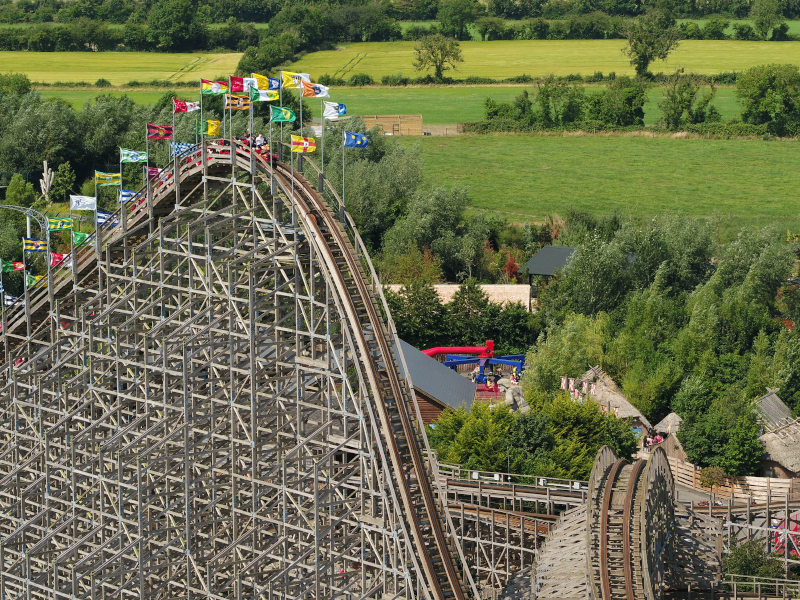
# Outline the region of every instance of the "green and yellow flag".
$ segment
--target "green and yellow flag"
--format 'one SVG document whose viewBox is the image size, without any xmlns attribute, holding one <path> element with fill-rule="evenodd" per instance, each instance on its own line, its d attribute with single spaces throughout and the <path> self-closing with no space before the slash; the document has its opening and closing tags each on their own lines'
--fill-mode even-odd
<svg viewBox="0 0 800 600">
<path fill-rule="evenodd" d="M 95 182 L 98 187 L 107 186 L 117 186 L 121 185 L 121 173 L 106 173 L 95 171 Z"/>
<path fill-rule="evenodd" d="M 72 218 L 52 218 L 48 217 L 48 229 L 51 231 L 66 230 L 72 228 Z"/>
<path fill-rule="evenodd" d="M 28 273 L 26 273 L 26 287 L 30 288 L 31 287 L 35 286 L 39 281 L 40 280 L 44 278 L 44 276 L 35 276 Z"/>
<path fill-rule="evenodd" d="M 220 129 L 221 121 L 208 120 L 201 122 L 200 121 L 196 122 L 196 132 L 199 136 L 201 134 L 208 135 L 218 135 Z"/>
<path fill-rule="evenodd" d="M 296 120 L 296 116 L 294 112 L 290 109 L 285 107 L 270 106 L 271 116 L 270 121 L 278 123 L 283 122 L 293 122 Z"/>
</svg>

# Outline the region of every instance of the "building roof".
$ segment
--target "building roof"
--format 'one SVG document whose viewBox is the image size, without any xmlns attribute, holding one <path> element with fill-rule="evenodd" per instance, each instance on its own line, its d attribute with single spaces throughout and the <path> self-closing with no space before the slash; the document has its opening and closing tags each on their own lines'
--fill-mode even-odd
<svg viewBox="0 0 800 600">
<path fill-rule="evenodd" d="M 616 413 L 619 418 L 632 418 L 639 421 L 648 430 L 652 429 L 651 425 L 644 415 L 632 404 L 628 401 L 616 384 L 599 366 L 595 366 L 587 371 L 579 380 L 591 383 L 596 383 L 595 395 L 589 397 L 602 406 L 605 406 L 612 412 L 617 409 Z"/>
<path fill-rule="evenodd" d="M 576 249 L 572 247 L 565 247 L 548 245 L 540 249 L 526 264 L 527 273 L 530 275 L 551 276 L 556 271 L 565 266 Z"/>
<path fill-rule="evenodd" d="M 759 439 L 764 447 L 766 454 L 765 459 L 776 462 L 788 470 L 795 473 L 800 472 L 800 420 L 795 420 L 788 424 L 776 429 L 763 434 Z"/>
<path fill-rule="evenodd" d="M 654 426 L 657 431 L 672 434 L 676 434 L 680 429 L 683 420 L 680 416 L 673 412 L 672 412 Z"/>
<path fill-rule="evenodd" d="M 793 420 L 791 411 L 788 407 L 777 395 L 778 388 L 767 388 L 767 394 L 757 399 L 756 403 L 759 413 L 760 420 L 767 431 L 770 431 L 792 422 Z"/>
<path fill-rule="evenodd" d="M 531 286 L 527 284 L 481 284 L 479 287 L 487 296 L 490 302 L 503 305 L 508 304 L 520 303 L 530 312 L 531 290 Z M 460 287 L 458 284 L 434 284 L 434 288 L 443 304 L 450 303 Z M 399 293 L 403 286 L 399 284 L 388 284 L 383 287 L 395 293 Z"/>
<path fill-rule="evenodd" d="M 476 385 L 472 381 L 434 359 L 424 354 L 401 339 L 400 343 L 406 363 L 409 369 L 414 388 L 418 389 L 433 398 L 452 408 L 457 408 L 462 405 L 469 410 L 475 397 Z M 401 374 L 405 376 L 401 363 Z"/>
</svg>

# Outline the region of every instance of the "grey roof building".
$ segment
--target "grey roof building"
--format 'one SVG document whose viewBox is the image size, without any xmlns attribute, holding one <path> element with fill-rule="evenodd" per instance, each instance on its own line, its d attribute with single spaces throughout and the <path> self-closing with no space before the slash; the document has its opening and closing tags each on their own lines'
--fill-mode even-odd
<svg viewBox="0 0 800 600">
<path fill-rule="evenodd" d="M 767 393 L 755 401 L 759 414 L 759 418 L 767 431 L 770 431 L 790 423 L 794 420 L 789 407 L 777 396 L 778 388 L 767 388 Z"/>
<path fill-rule="evenodd" d="M 409 370 L 424 422 L 428 423 L 436 419 L 446 407 L 457 408 L 462 405 L 469 410 L 475 397 L 476 386 L 472 381 L 434 359 L 424 354 L 401 339 L 400 344 Z M 405 375 L 400 364 L 401 374 Z"/>
<path fill-rule="evenodd" d="M 540 250 L 525 265 L 529 280 L 529 284 L 531 284 L 534 276 L 543 277 L 547 277 L 551 276 L 558 270 L 564 267 L 577 248 L 547 245 Z"/>
</svg>

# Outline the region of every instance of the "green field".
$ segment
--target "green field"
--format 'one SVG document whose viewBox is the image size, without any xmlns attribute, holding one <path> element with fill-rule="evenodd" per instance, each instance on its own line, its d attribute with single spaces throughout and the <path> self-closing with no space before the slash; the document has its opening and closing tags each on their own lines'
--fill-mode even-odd
<svg viewBox="0 0 800 600">
<path fill-rule="evenodd" d="M 633 74 L 633 69 L 621 51 L 625 44 L 624 40 L 571 40 L 567 41 L 517 41 L 461 42 L 464 60 L 455 77 L 478 76 L 502 78 L 525 74 L 539 76 L 548 74 L 565 75 L 578 73 L 586 75 L 599 71 L 604 73 Z M 657 61 L 651 65 L 651 70 L 668 72 L 681 67 L 689 71 L 708 74 L 729 71 L 741 71 L 755 65 L 771 63 L 791 63 L 800 65 L 800 42 L 757 42 L 684 40 L 666 61 Z M 414 42 L 387 42 L 383 43 L 357 43 L 344 45 L 335 50 L 310 53 L 291 65 L 291 70 L 310 73 L 313 78 L 325 74 L 347 76 L 357 73 L 366 73 L 377 79 L 383 76 L 400 72 L 408 76 L 416 75 L 412 65 Z"/>
<path fill-rule="evenodd" d="M 431 88 L 347 88 L 336 90 L 333 96 L 334 100 L 347 104 L 349 115 L 402 114 L 422 114 L 426 126 L 454 125 L 459 122 L 477 121 L 483 118 L 483 101 L 488 96 L 500 102 L 509 102 L 524 89 L 534 91 L 531 87 L 489 86 L 463 87 L 458 86 Z M 127 95 L 139 103 L 152 103 L 159 99 L 164 91 L 75 90 L 53 91 L 44 89 L 41 93 L 45 97 L 60 97 L 71 103 L 76 109 L 80 109 L 86 101 L 102 93 L 109 93 L 116 96 Z M 717 89 L 717 96 L 714 102 L 726 121 L 739 114 L 740 110 L 732 88 Z M 658 104 L 662 98 L 662 89 L 654 88 L 649 91 L 648 101 L 645 107 L 645 122 L 649 125 L 655 123 L 659 116 Z M 313 109 L 315 117 L 319 118 L 319 103 L 311 99 L 308 103 Z M 181 97 L 190 98 L 197 93 L 183 88 L 178 91 Z M 587 93 L 600 90 L 598 86 L 588 86 Z"/>
<path fill-rule="evenodd" d="M 0 72 L 12 71 L 25 73 L 32 81 L 49 82 L 85 81 L 93 83 L 100 78 L 105 78 L 115 85 L 120 85 L 132 80 L 148 81 L 156 79 L 165 80 L 187 81 L 233 73 L 241 55 L 237 53 L 215 54 L 192 53 L 176 54 L 161 53 L 113 52 L 89 53 L 71 52 L 0 52 Z"/>
<path fill-rule="evenodd" d="M 700 217 L 719 216 L 727 228 L 776 222 L 783 228 L 800 226 L 800 211 L 796 199 L 797 180 L 794 154 L 799 151 L 796 143 L 734 140 L 711 140 L 635 137 L 551 137 L 499 135 L 402 138 L 404 144 L 420 143 L 427 180 L 434 184 L 468 186 L 474 209 L 500 212 L 515 222 L 542 220 L 546 214 L 562 214 L 570 206 L 600 214 L 618 210 L 626 216 L 647 217 L 670 211 Z"/>
</svg>

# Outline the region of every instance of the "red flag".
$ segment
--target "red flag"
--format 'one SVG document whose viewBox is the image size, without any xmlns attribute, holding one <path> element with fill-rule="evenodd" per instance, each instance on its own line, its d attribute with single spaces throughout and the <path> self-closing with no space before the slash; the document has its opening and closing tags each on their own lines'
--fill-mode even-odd
<svg viewBox="0 0 800 600">
<path fill-rule="evenodd" d="M 158 177 L 160 170 L 159 168 L 153 167 L 148 167 L 147 170 L 147 175 L 149 180 L 156 180 Z"/>
<path fill-rule="evenodd" d="M 63 261 L 69 256 L 65 254 L 53 253 L 51 252 L 51 266 L 59 266 L 57 265 L 66 266 Z"/>
<path fill-rule="evenodd" d="M 21 270 L 25 270 L 26 265 L 24 264 L 26 263 L 18 262 L 11 262 L 14 271 Z"/>
<path fill-rule="evenodd" d="M 200 104 L 196 102 L 189 102 L 178 100 L 173 97 L 174 109 L 173 113 L 183 113 L 195 111 L 200 109 Z"/>
<path fill-rule="evenodd" d="M 234 93 L 239 92 L 245 92 L 244 85 L 244 78 L 240 77 L 230 76 L 230 92 Z"/>
<path fill-rule="evenodd" d="M 151 124 L 147 123 L 147 138 L 152 139 L 172 139 L 173 135 L 173 130 L 172 126 L 164 126 Z"/>
</svg>

